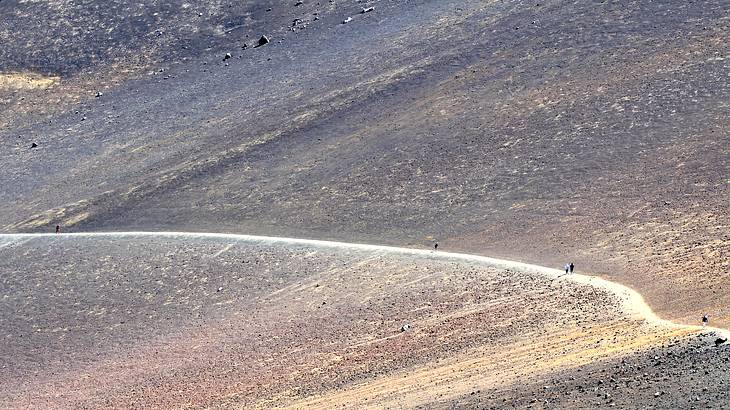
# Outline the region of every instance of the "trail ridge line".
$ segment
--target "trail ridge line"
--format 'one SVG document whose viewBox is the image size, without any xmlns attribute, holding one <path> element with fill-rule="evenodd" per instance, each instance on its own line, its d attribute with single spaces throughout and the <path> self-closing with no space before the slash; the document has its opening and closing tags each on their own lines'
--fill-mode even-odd
<svg viewBox="0 0 730 410">
<path fill-rule="evenodd" d="M 642 319 L 651 324 L 671 328 L 687 328 L 699 331 L 714 332 L 723 337 L 730 337 L 730 331 L 721 328 L 684 325 L 675 323 L 658 317 L 639 293 L 627 286 L 598 277 L 576 273 L 567 274 L 562 270 L 520 262 L 494 258 L 478 255 L 422 249 L 366 244 L 295 238 L 261 236 L 241 234 L 184 232 L 134 232 L 111 232 L 48 233 L 0 234 L 0 249 L 20 240 L 39 238 L 110 237 L 157 237 L 203 239 L 226 239 L 240 242 L 295 245 L 312 247 L 380 252 L 395 255 L 415 256 L 425 259 L 468 262 L 477 263 L 501 269 L 530 273 L 536 273 L 556 280 L 560 279 L 604 289 L 620 297 L 625 312 L 635 318 Z"/>
</svg>

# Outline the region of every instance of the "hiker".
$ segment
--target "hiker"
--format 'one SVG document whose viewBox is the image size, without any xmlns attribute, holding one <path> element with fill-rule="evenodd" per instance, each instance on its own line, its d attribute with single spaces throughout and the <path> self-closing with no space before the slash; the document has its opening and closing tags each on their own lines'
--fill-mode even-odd
<svg viewBox="0 0 730 410">
<path fill-rule="evenodd" d="M 57 234 L 61 233 L 60 232 L 60 225 L 56 225 L 55 232 Z"/>
<path fill-rule="evenodd" d="M 708 316 L 706 313 L 702 318 L 702 326 L 704 327 L 708 324 L 709 320 Z"/>
<path fill-rule="evenodd" d="M 569 264 L 566 263 L 564 267 L 565 272 L 566 276 L 569 272 Z"/>
<path fill-rule="evenodd" d="M 574 269 L 574 264 L 571 262 L 569 266 L 569 270 L 571 274 L 573 273 Z"/>
<path fill-rule="evenodd" d="M 438 243 L 435 243 L 434 246 L 434 250 L 437 250 L 438 248 Z"/>
</svg>

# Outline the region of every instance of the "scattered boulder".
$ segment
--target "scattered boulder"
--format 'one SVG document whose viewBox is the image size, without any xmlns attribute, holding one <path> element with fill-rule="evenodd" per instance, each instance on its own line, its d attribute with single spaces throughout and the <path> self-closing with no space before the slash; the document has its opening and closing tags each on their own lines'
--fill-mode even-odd
<svg viewBox="0 0 730 410">
<path fill-rule="evenodd" d="M 230 53 L 225 53 L 224 57 L 223 58 L 224 61 L 229 59 L 233 57 L 232 56 Z"/>
<path fill-rule="evenodd" d="M 32 149 L 36 148 L 39 146 L 34 142 L 33 142 L 30 147 Z"/>
<path fill-rule="evenodd" d="M 99 98 L 103 96 L 103 93 L 99 91 L 97 91 L 95 95 L 96 98 Z"/>
<path fill-rule="evenodd" d="M 366 8 L 362 8 L 361 13 L 362 14 L 368 13 L 374 11 L 374 7 L 368 7 Z"/>
<path fill-rule="evenodd" d="M 271 41 L 269 39 L 266 35 L 262 35 L 260 39 L 258 41 L 258 46 L 262 46 L 267 44 Z"/>
<path fill-rule="evenodd" d="M 716 339 L 715 342 L 716 347 L 718 347 L 723 344 L 727 342 L 728 339 L 726 338 L 722 338 L 720 337 Z"/>
<path fill-rule="evenodd" d="M 352 21 L 353 19 L 352 17 L 348 17 L 344 20 L 343 20 L 342 24 L 346 24 Z"/>
<path fill-rule="evenodd" d="M 405 332 L 411 329 L 411 325 L 407 323 L 403 325 L 402 325 L 400 329 L 401 332 Z"/>
<path fill-rule="evenodd" d="M 300 6 L 303 5 L 303 1 L 302 0 L 298 0 L 294 5 L 296 6 Z"/>
</svg>

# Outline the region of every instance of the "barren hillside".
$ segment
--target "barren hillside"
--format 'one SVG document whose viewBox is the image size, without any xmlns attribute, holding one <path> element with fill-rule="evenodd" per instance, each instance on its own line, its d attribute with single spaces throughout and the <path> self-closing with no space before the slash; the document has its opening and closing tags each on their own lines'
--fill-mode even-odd
<svg viewBox="0 0 730 410">
<path fill-rule="evenodd" d="M 2 1 L 2 34 L 13 46 L 4 48 L 0 68 L 8 73 L 24 73 L 26 87 L 2 88 L 8 115 L 0 132 L 3 231 L 47 231 L 58 222 L 69 230 L 177 229 L 289 235 L 421 246 L 436 238 L 449 248 L 522 259 L 556 266 L 573 259 L 581 269 L 599 273 L 641 289 L 661 314 L 694 323 L 703 311 L 727 325 L 728 285 L 728 157 L 728 12 L 727 2 L 500 2 L 385 1 L 287 4 L 262 2 L 214 3 L 204 7 L 172 2 L 130 6 L 112 1 L 33 3 Z M 252 49 L 260 34 L 269 34 L 272 43 Z"/>
<path fill-rule="evenodd" d="M 0 338 L 0 408 L 240 407 L 445 407 L 705 407 L 727 405 L 728 348 L 721 342 L 722 330 L 673 325 L 653 316 L 695 326 L 706 313 L 712 326 L 730 327 L 730 4 L 726 1 L 407 0 L 243 1 L 0 0 Z M 578 274 L 596 275 L 637 290 L 578 275 L 558 278 L 551 269 L 517 269 L 520 264 L 490 264 L 478 254 L 556 268 L 575 261 Z M 288 240 L 193 236 L 194 231 L 342 241 L 336 245 Z M 67 232 L 168 231 L 162 235 L 73 236 Z M 30 237 L 4 234 L 53 232 L 58 224 L 62 234 Z M 390 245 L 400 249 L 351 245 L 359 243 Z"/>
<path fill-rule="evenodd" d="M 644 356 L 649 347 L 664 353 L 668 342 L 684 363 L 702 359 L 704 370 L 718 372 L 725 370 L 728 349 L 714 347 L 708 335 L 700 344 L 689 339 L 694 329 L 667 326 L 632 316 L 616 295 L 593 286 L 522 270 L 498 269 L 482 263 L 453 259 L 434 251 L 417 257 L 391 250 L 374 251 L 345 246 L 323 246 L 261 240 L 175 236 L 124 235 L 116 236 L 0 238 L 3 341 L 0 404 L 3 408 L 260 407 L 381 407 L 426 405 L 488 397 L 486 392 L 501 391 L 507 405 L 524 405 L 532 384 L 516 389 L 513 384 L 535 377 L 535 382 L 622 357 Z M 632 402 L 633 389 L 615 392 L 616 399 Z M 675 401 L 683 399 L 664 382 L 662 389 Z M 721 389 L 725 381 L 709 379 L 702 385 Z M 684 369 L 670 383 L 689 379 L 693 374 Z M 704 363 L 709 348 L 713 350 L 711 363 Z M 624 377 L 637 377 L 631 366 Z M 686 388 L 700 389 L 698 381 Z"/>
</svg>

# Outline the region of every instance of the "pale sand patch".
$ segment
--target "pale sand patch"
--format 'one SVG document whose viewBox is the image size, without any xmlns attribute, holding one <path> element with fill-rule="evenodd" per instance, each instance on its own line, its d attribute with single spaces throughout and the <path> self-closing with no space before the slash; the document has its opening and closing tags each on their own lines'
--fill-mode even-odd
<svg viewBox="0 0 730 410">
<path fill-rule="evenodd" d="M 27 72 L 25 73 L 0 73 L 0 92 L 11 90 L 23 90 L 46 89 L 52 86 L 60 81 L 60 77 L 56 76 L 45 76 L 40 74 Z"/>
</svg>

